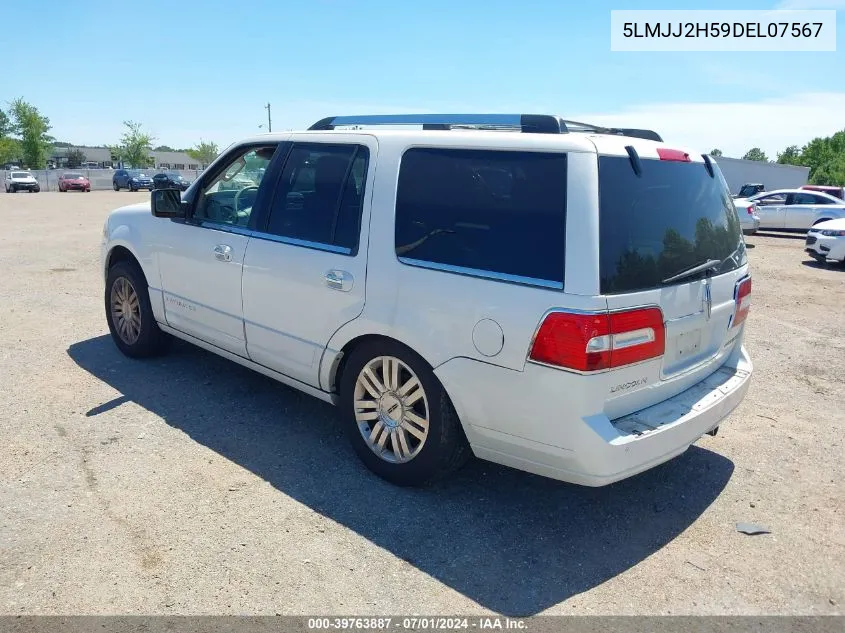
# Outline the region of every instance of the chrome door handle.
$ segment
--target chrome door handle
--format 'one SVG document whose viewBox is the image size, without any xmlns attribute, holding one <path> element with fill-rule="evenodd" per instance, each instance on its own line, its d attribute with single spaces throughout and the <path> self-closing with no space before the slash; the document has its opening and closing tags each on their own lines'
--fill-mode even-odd
<svg viewBox="0 0 845 633">
<path fill-rule="evenodd" d="M 231 254 L 232 250 L 230 246 L 221 244 L 219 244 L 214 247 L 213 251 L 216 259 L 220 261 L 230 262 L 232 258 Z"/>
<path fill-rule="evenodd" d="M 352 289 L 353 283 L 353 278 L 351 274 L 345 271 L 337 270 L 331 270 L 326 273 L 324 278 L 327 286 L 332 289 L 346 292 Z"/>
</svg>

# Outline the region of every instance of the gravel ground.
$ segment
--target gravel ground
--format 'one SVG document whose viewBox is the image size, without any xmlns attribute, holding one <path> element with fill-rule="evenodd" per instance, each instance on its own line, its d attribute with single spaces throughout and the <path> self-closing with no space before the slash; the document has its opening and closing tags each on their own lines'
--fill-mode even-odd
<svg viewBox="0 0 845 633">
<path fill-rule="evenodd" d="M 845 268 L 819 266 L 803 255 L 801 237 L 771 235 L 750 237 L 755 297 L 746 341 L 757 369 L 749 394 L 716 437 L 706 437 L 678 459 L 633 479 L 600 489 L 581 489 L 475 460 L 445 485 L 423 490 L 396 489 L 365 472 L 344 440 L 331 407 L 203 351 L 181 343 L 165 358 L 141 362 L 122 358 L 107 336 L 98 263 L 102 222 L 112 207 L 149 198 L 147 193 L 0 194 L 0 300 L 0 613 L 11 614 L 481 614 L 818 614 L 845 613 L 845 461 L 842 456 L 845 418 Z M 736 521 L 759 522 L 772 530 L 770 535 L 746 536 L 735 532 Z"/>
</svg>

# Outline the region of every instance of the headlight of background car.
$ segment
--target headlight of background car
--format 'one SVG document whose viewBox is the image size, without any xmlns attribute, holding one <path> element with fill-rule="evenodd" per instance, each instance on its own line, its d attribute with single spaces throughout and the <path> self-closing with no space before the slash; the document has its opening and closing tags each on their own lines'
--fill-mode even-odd
<svg viewBox="0 0 845 633">
<path fill-rule="evenodd" d="M 828 236 L 841 237 L 845 236 L 845 230 L 822 230 L 821 233 L 824 236 Z"/>
</svg>

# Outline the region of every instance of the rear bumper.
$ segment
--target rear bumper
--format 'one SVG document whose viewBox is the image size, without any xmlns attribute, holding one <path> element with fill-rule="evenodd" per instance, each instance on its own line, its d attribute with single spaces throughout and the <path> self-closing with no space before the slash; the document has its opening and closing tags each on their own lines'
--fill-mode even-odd
<svg viewBox="0 0 845 633">
<path fill-rule="evenodd" d="M 748 389 L 753 368 L 745 348 L 738 345 L 721 367 L 671 398 L 612 421 L 603 412 L 577 416 L 579 396 L 568 389 L 550 390 L 544 380 L 533 379 L 524 372 L 513 372 L 466 359 L 448 362 L 435 370 L 456 406 L 474 453 L 481 458 L 563 481 L 591 486 L 606 485 L 639 473 L 679 455 L 703 435 L 718 426 L 742 400 Z M 493 372 L 505 372 L 509 376 L 491 378 Z M 483 401 L 487 404 L 481 410 L 476 404 Z M 530 419 L 519 416 L 520 408 Z M 515 388 L 506 387 L 509 381 Z"/>
<path fill-rule="evenodd" d="M 757 216 L 755 216 L 748 221 L 741 222 L 741 226 L 743 233 L 747 234 L 751 234 L 755 233 L 759 230 L 760 226 L 760 218 Z"/>
</svg>

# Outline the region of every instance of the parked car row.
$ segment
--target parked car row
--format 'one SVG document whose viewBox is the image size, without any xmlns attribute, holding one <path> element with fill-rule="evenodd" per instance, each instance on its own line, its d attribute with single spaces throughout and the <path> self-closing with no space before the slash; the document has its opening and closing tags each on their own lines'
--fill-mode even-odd
<svg viewBox="0 0 845 633">
<path fill-rule="evenodd" d="M 175 188 L 184 191 L 190 186 L 191 182 L 177 172 L 170 171 L 158 173 L 151 177 L 141 170 L 133 170 L 119 169 L 115 171 L 112 179 L 114 191 L 118 191 L 122 189 L 127 189 L 131 191 L 136 191 L 140 189 L 146 189 L 150 191 L 154 189 L 162 189 Z"/>
</svg>

